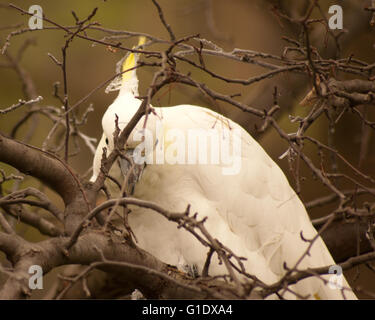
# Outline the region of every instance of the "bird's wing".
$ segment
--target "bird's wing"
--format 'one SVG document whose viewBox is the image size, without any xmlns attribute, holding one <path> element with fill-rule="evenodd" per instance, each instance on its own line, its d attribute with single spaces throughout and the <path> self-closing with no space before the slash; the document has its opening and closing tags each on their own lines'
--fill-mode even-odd
<svg viewBox="0 0 375 320">
<path fill-rule="evenodd" d="M 310 244 L 302 239 L 301 232 L 305 239 L 313 239 L 317 234 L 301 201 L 292 188 L 283 172 L 256 141 L 242 128 L 237 124 L 226 118 L 208 109 L 189 105 L 182 105 L 169 108 L 163 108 L 162 113 L 163 122 L 166 128 L 176 128 L 184 130 L 195 128 L 201 128 L 208 129 L 217 127 L 218 131 L 239 129 L 241 141 L 241 168 L 237 175 L 223 175 L 222 165 L 194 165 L 190 171 L 199 185 L 202 196 L 215 205 L 218 213 L 227 224 L 232 232 L 244 241 L 249 252 L 256 253 L 264 258 L 269 269 L 279 278 L 285 273 L 284 261 L 290 269 L 300 258 Z M 310 255 L 306 255 L 297 268 L 302 269 L 336 264 L 319 236 L 310 250 Z M 322 297 L 326 296 L 336 298 L 341 298 L 340 290 L 331 290 L 320 280 L 314 279 L 314 281 L 303 280 L 299 286 L 306 289 L 306 293 L 315 292 Z M 256 272 L 259 268 L 256 261 L 248 261 L 248 266 Z M 225 235 L 220 233 L 219 238 L 225 239 Z"/>
</svg>

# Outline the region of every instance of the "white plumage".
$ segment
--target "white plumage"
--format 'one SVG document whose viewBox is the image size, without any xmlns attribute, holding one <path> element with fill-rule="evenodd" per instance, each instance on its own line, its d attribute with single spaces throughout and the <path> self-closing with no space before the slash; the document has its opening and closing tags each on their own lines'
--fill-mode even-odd
<svg viewBox="0 0 375 320">
<path fill-rule="evenodd" d="M 152 134 L 156 146 L 151 150 L 154 157 L 164 138 L 164 156 L 167 149 L 171 150 L 177 141 L 167 136 L 171 132 L 181 132 L 188 138 L 190 129 L 215 129 L 222 136 L 229 131 L 229 147 L 233 147 L 236 137 L 241 139 L 241 166 L 236 174 L 223 174 L 223 168 L 228 168 L 228 164 L 148 164 L 135 188 L 134 196 L 141 199 L 152 201 L 169 210 L 183 212 L 190 203 L 192 212 L 198 212 L 198 217 L 208 217 L 205 226 L 212 235 L 238 255 L 248 258 L 244 263 L 248 273 L 255 275 L 268 284 L 278 281 L 285 272 L 283 263 L 292 268 L 309 244 L 301 239 L 300 231 L 306 239 L 311 239 L 317 234 L 302 203 L 292 188 L 281 170 L 254 139 L 236 123 L 208 109 L 190 105 L 181 105 L 166 108 L 155 108 L 155 113 L 149 113 L 146 127 Z M 196 264 L 200 273 L 206 260 L 207 248 L 203 246 L 189 233 L 155 212 L 134 206 L 129 217 L 129 223 L 139 242 L 139 246 L 166 263 L 179 266 L 186 264 L 191 265 Z M 115 127 L 115 115 L 119 116 L 119 128 L 124 129 L 142 102 L 135 98 L 138 88 L 138 82 L 135 71 L 127 72 L 122 81 L 119 95 L 105 113 L 102 121 L 103 133 L 94 158 L 92 182 L 99 173 L 103 147 L 113 149 L 113 134 Z M 341 290 L 332 289 L 317 278 L 309 278 L 301 281 L 291 288 L 300 294 L 322 299 L 342 299 Z M 311 249 L 310 255 L 305 257 L 297 269 L 334 265 L 334 261 L 322 240 L 318 238 Z M 224 265 L 219 265 L 215 254 L 210 264 L 210 275 L 224 274 L 226 271 Z M 143 117 L 127 141 L 127 148 L 134 148 L 140 143 L 134 133 L 143 128 Z M 123 70 L 136 65 L 136 55 L 130 54 L 124 63 Z M 355 299 L 353 292 L 345 291 L 346 298 Z M 296 298 L 291 294 L 285 294 L 286 298 Z M 158 132 L 157 127 L 161 122 L 162 130 Z M 343 285 L 349 287 L 344 278 Z M 171 158 L 176 155 L 172 151 Z"/>
</svg>

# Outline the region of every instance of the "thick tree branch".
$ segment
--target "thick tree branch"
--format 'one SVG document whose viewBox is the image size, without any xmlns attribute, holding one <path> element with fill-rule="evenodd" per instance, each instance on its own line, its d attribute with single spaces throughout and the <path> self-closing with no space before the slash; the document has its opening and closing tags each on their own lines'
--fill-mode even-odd
<svg viewBox="0 0 375 320">
<path fill-rule="evenodd" d="M 175 271 L 146 252 L 132 245 L 124 243 L 124 239 L 113 235 L 109 236 L 96 232 L 90 232 L 81 236 L 67 254 L 61 249 L 68 238 L 53 238 L 34 244 L 19 240 L 23 243 L 22 247 L 15 241 L 14 237 L 0 232 L 0 249 L 8 253 L 10 260 L 14 262 L 13 271 L 0 291 L 0 299 L 20 299 L 28 297 L 31 292 L 28 286 L 29 275 L 28 270 L 31 265 L 40 265 L 45 275 L 52 269 L 58 266 L 68 264 L 77 264 L 88 265 L 102 260 L 102 255 L 106 259 L 100 268 L 105 271 L 117 274 L 119 283 L 124 282 L 132 284 L 134 288 L 139 288 L 146 296 L 156 298 L 173 298 L 196 299 L 217 297 L 214 290 L 209 289 L 207 284 L 205 290 L 194 284 L 195 280 L 184 279 L 179 272 Z M 213 279 L 211 284 L 219 286 L 220 282 Z M 228 291 L 226 297 L 234 297 L 233 294 L 228 296 Z M 166 276 L 160 276 L 161 271 Z M 167 274 L 172 275 L 171 279 Z M 126 262 L 123 264 L 116 262 Z M 177 276 L 178 281 L 174 281 Z"/>
<path fill-rule="evenodd" d="M 53 190 L 57 192 L 63 199 L 65 203 L 70 203 L 80 191 L 77 183 L 70 169 L 60 160 L 56 157 L 35 147 L 19 142 L 0 133 L 0 161 L 8 164 L 16 168 L 25 174 L 33 176 L 39 179 L 48 185 Z"/>
</svg>

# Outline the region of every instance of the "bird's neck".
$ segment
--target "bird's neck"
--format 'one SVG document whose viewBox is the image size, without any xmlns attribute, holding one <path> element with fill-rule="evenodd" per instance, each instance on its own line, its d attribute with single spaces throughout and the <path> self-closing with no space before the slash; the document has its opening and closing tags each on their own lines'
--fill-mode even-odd
<svg viewBox="0 0 375 320">
<path fill-rule="evenodd" d="M 119 95 L 118 96 L 114 102 L 108 109 L 108 113 L 113 115 L 114 113 L 118 115 L 120 118 L 130 120 L 132 116 L 136 113 L 139 107 L 142 102 L 141 100 L 136 98 L 134 94 L 129 90 L 125 91 L 120 91 Z"/>
<path fill-rule="evenodd" d="M 132 77 L 124 82 L 121 87 L 119 93 L 119 97 L 125 94 L 130 94 L 134 96 L 132 97 L 135 97 L 139 95 L 138 90 L 138 80 L 136 77 Z"/>
</svg>

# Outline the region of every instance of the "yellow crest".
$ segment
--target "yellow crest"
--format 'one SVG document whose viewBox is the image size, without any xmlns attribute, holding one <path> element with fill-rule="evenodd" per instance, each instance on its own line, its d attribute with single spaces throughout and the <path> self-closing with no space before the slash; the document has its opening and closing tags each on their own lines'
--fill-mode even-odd
<svg viewBox="0 0 375 320">
<path fill-rule="evenodd" d="M 126 59 L 124 60 L 121 71 L 123 72 L 130 69 L 134 68 L 136 65 L 137 60 L 136 59 L 136 54 L 134 53 L 130 53 Z M 122 82 L 123 84 L 132 77 L 133 72 L 126 72 L 122 74 Z M 138 46 L 137 44 L 138 47 L 142 45 L 146 42 L 146 38 L 143 36 L 142 35 L 139 39 Z M 133 50 L 135 47 L 137 46 L 133 46 Z"/>
</svg>

